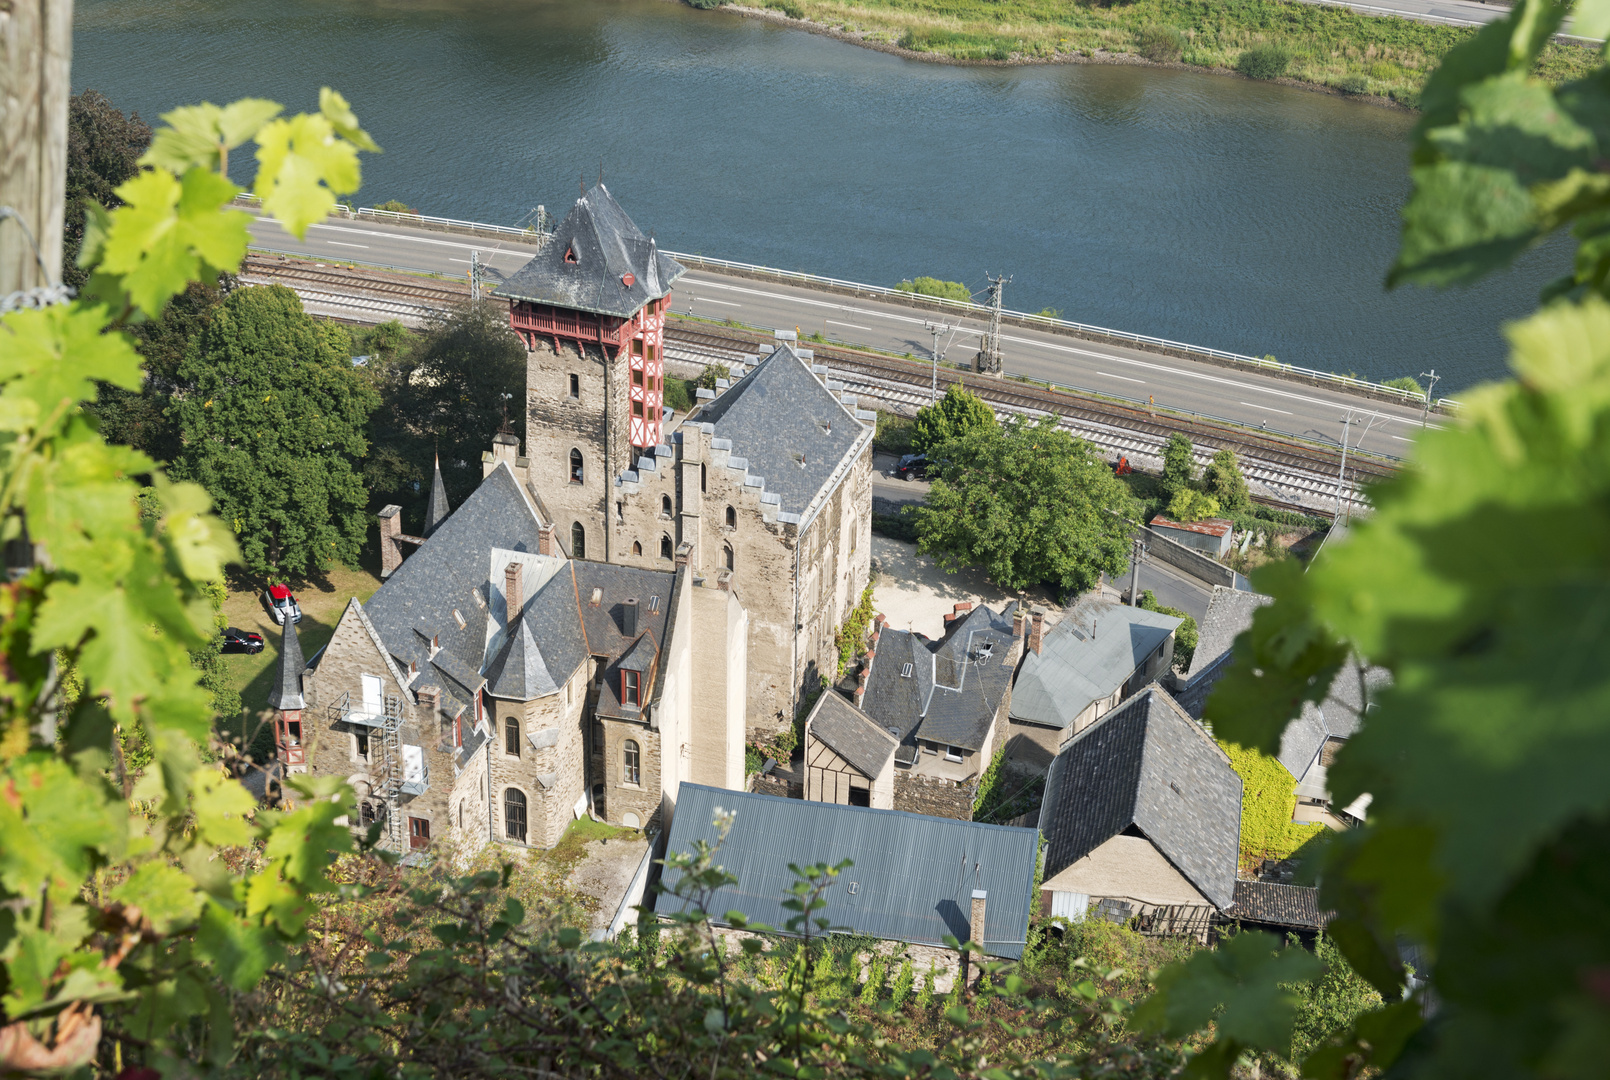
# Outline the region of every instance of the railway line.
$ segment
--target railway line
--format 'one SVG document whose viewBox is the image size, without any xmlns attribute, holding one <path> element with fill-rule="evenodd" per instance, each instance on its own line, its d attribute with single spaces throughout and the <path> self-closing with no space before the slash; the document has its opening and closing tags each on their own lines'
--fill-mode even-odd
<svg viewBox="0 0 1610 1080">
<path fill-rule="evenodd" d="M 1057 414 L 1062 426 L 1110 454 L 1127 456 L 1144 465 L 1160 463 L 1161 446 L 1172 433 L 1184 433 L 1195 445 L 1198 464 L 1204 466 L 1216 450 L 1235 450 L 1256 499 L 1263 504 L 1329 516 L 1337 506 L 1339 482 L 1351 510 L 1368 509 L 1358 483 L 1394 473 L 1396 463 L 1372 456 L 1349 454 L 1346 481 L 1339 481 L 1341 448 L 1291 442 L 1227 423 L 1049 388 L 1042 385 L 942 368 L 938 372 L 939 393 L 957 381 L 990 402 L 1000 416 Z M 282 284 L 297 292 L 311 313 L 363 323 L 395 319 L 414 326 L 469 301 L 468 283 L 256 253 L 248 256 L 239 276 L 243 285 Z M 932 373 L 927 364 L 832 346 L 801 342 L 837 389 L 908 412 L 929 402 Z M 675 321 L 666 328 L 667 357 L 692 362 L 733 364 L 768 351 L 776 339 L 760 332 Z"/>
</svg>

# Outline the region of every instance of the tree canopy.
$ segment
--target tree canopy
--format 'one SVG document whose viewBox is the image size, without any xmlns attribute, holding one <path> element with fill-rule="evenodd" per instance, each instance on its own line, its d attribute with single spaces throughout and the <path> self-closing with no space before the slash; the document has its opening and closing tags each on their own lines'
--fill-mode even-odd
<svg viewBox="0 0 1610 1080">
<path fill-rule="evenodd" d="M 1088 444 L 1060 429 L 1055 418 L 1048 416 L 1033 424 L 1016 416 L 1004 426 L 980 426 L 944 444 L 944 459 L 924 505 L 918 511 L 919 551 L 932 555 L 949 573 L 971 566 L 982 566 L 997 585 L 1014 590 L 1048 583 L 1069 594 L 1093 588 L 1101 573 L 1120 574 L 1127 565 L 1133 502 L 1126 489 Z"/>
<path fill-rule="evenodd" d="M 930 453 L 946 442 L 964 436 L 975 429 L 996 427 L 997 423 L 994 412 L 986 402 L 957 381 L 950 385 L 943 397 L 931 405 L 919 409 L 914 420 L 912 444 L 917 452 Z"/>
<path fill-rule="evenodd" d="M 363 431 L 380 398 L 352 366 L 346 331 L 306 316 L 295 293 L 279 285 L 235 290 L 223 303 L 192 345 L 179 371 L 189 391 L 170 408 L 185 444 L 174 466 L 175 474 L 201 484 L 214 496 L 220 516 L 235 532 L 245 567 L 259 576 L 302 577 L 338 563 L 355 567 L 368 526 L 367 495 L 357 464 L 368 448 Z"/>
<path fill-rule="evenodd" d="M 109 209 L 121 203 L 114 190 L 139 172 L 139 159 L 152 143 L 152 129 L 135 114 L 125 115 L 106 97 L 96 90 L 87 90 L 69 99 L 68 122 L 68 150 L 64 231 L 63 272 L 64 282 L 79 288 L 87 279 L 87 273 L 77 265 L 84 234 L 86 202 L 94 202 Z"/>
<path fill-rule="evenodd" d="M 1251 505 L 1247 484 L 1234 451 L 1226 448 L 1217 451 L 1204 472 L 1202 484 L 1205 493 L 1215 499 L 1220 511 L 1234 512 L 1248 509 Z"/>
<path fill-rule="evenodd" d="M 1161 475 L 1164 486 L 1170 494 L 1194 485 L 1196 478 L 1193 443 L 1185 435 L 1175 432 L 1170 435 L 1162 448 L 1163 468 Z"/>
</svg>

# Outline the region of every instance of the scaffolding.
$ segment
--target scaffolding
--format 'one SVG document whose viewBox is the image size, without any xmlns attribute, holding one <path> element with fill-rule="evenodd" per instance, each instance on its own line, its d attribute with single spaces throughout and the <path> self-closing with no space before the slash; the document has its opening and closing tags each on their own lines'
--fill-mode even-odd
<svg viewBox="0 0 1610 1080">
<path fill-rule="evenodd" d="M 349 693 L 344 693 L 326 710 L 329 720 L 342 722 L 354 728 L 368 728 L 369 771 L 373 784 L 373 796 L 383 805 L 385 838 L 383 846 L 405 856 L 408 850 L 408 838 L 401 833 L 400 799 L 403 794 L 420 795 L 428 786 L 428 766 L 421 762 L 422 774 L 416 778 L 407 777 L 401 738 L 401 728 L 403 720 L 403 701 L 399 695 L 384 695 L 380 714 L 374 713 L 363 701 L 354 707 Z"/>
</svg>

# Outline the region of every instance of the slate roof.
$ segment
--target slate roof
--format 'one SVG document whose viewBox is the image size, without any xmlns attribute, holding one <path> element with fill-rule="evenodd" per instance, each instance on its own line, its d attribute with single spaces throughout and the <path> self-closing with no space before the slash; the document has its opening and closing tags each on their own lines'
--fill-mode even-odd
<svg viewBox="0 0 1610 1080">
<path fill-rule="evenodd" d="M 1233 903 L 1238 855 L 1242 784 L 1222 750 L 1155 682 L 1126 700 L 1067 743 L 1051 763 L 1039 823 L 1047 841 L 1044 875 L 1049 879 L 1126 829 L 1137 828 L 1191 884 L 1221 910 Z"/>
<path fill-rule="evenodd" d="M 1327 738 L 1347 739 L 1358 732 L 1364 700 L 1360 685 L 1360 664 L 1350 658 L 1335 677 L 1325 699 L 1318 704 L 1305 701 L 1301 714 L 1286 727 L 1277 757 L 1299 783 L 1312 779 L 1323 785 L 1323 774 L 1311 775 L 1320 764 L 1320 756 Z M 1364 680 L 1372 697 L 1391 682 L 1387 669 L 1376 667 L 1365 671 Z"/>
<path fill-rule="evenodd" d="M 1107 698 L 1118 690 L 1181 623 L 1182 619 L 1089 596 L 1081 599 L 1045 637 L 1039 654 L 1029 652 L 1023 660 L 1013 692 L 1010 713 L 1012 718 L 1065 730 L 1093 702 Z"/>
<path fill-rule="evenodd" d="M 1240 921 L 1317 931 L 1328 919 L 1319 911 L 1316 888 L 1272 882 L 1237 880 L 1234 887 L 1234 903 L 1223 912 L 1226 917 Z"/>
<path fill-rule="evenodd" d="M 914 633 L 886 628 L 879 635 L 861 709 L 881 728 L 894 728 L 902 745 L 899 762 L 914 761 L 917 740 L 981 751 L 997 709 L 1012 685 L 1013 666 L 1006 661 L 1013 646 L 1012 625 L 1013 601 L 998 615 L 983 604 L 951 623 L 946 638 L 931 645 Z M 901 675 L 906 664 L 911 664 L 911 676 Z"/>
<path fill-rule="evenodd" d="M 709 426 L 714 438 L 729 440 L 733 462 L 744 461 L 751 477 L 764 478 L 765 497 L 777 497 L 781 511 L 802 515 L 833 476 L 847 455 L 872 433 L 811 371 L 808 365 L 788 344 L 781 344 L 726 391 L 695 413 L 691 420 Z"/>
<path fill-rule="evenodd" d="M 736 817 L 716 859 L 738 882 L 718 890 L 708 903 L 709 912 L 742 911 L 749 919 L 783 929 L 792 913 L 781 906 L 796 879 L 788 864 L 854 862 L 827 891 L 824 917 L 851 933 L 942 947 L 945 934 L 968 939 L 973 889 L 987 892 L 983 948 L 990 955 L 1016 959 L 1025 943 L 1038 849 L 1038 836 L 1034 829 L 1011 828 L 901 812 L 804 801 L 684 783 L 680 784 L 667 850 L 689 852 L 695 840 L 716 841 L 712 818 L 717 807 L 735 811 Z M 662 893 L 654 903 L 661 913 L 681 907 L 676 897 Z M 674 888 L 680 872 L 667 866 L 662 881 Z"/>
<path fill-rule="evenodd" d="M 444 522 L 440 523 L 428 542 L 414 550 L 365 605 L 365 612 L 401 669 L 416 662 L 422 672 L 415 686 L 436 683 L 442 687 L 443 710 L 449 717 L 472 705 L 485 658 L 491 589 L 488 579 L 488 554 L 493 547 L 535 553 L 538 549 L 538 518 L 507 464 L 500 463 Z M 431 657 L 431 637 L 438 636 L 442 650 Z"/>
<path fill-rule="evenodd" d="M 517 632 L 503 634 L 499 650 L 486 667 L 490 693 L 498 697 L 524 701 L 555 693 L 588 658 L 575 592 L 572 564 L 567 563 L 523 603 L 514 625 Z M 496 581 L 498 568 L 494 566 L 492 580 Z"/>
<path fill-rule="evenodd" d="M 1236 637 L 1251 626 L 1254 613 L 1258 608 L 1273 602 L 1274 598 L 1215 585 L 1207 610 L 1199 625 L 1199 641 L 1190 665 L 1185 674 L 1187 680 L 1194 678 L 1230 651 Z"/>
<path fill-rule="evenodd" d="M 424 538 L 429 538 L 435 530 L 451 513 L 449 502 L 440 468 L 438 455 L 435 460 L 433 475 L 423 534 Z"/>
<path fill-rule="evenodd" d="M 302 686 L 302 673 L 305 666 L 294 619 L 286 617 L 282 627 L 282 640 L 275 681 L 270 688 L 268 699 L 269 708 L 279 710 L 297 710 L 305 708 Z"/>
<path fill-rule="evenodd" d="M 852 704 L 836 691 L 828 690 L 821 694 L 807 721 L 807 727 L 812 737 L 824 743 L 841 758 L 868 778 L 874 779 L 878 777 L 896 749 L 897 740 L 874 720 Z"/>
<path fill-rule="evenodd" d="M 670 608 L 674 596 L 675 574 L 671 572 L 583 561 L 571 563 L 574 575 L 576 601 L 580 613 L 586 650 L 591 655 L 609 657 L 597 704 L 597 714 L 640 720 L 643 711 L 623 707 L 620 701 L 620 661 L 632 651 L 640 663 L 647 651 L 655 661 L 647 670 L 654 670 L 668 637 Z M 624 600 L 635 597 L 638 601 L 636 633 L 628 635 L 623 631 Z M 644 701 L 652 703 L 652 681 L 643 686 Z M 591 603 L 592 590 L 599 589 L 600 603 L 595 608 Z"/>
<path fill-rule="evenodd" d="M 669 294 L 672 283 L 686 272 L 684 267 L 658 250 L 654 240 L 644 235 L 601 183 L 579 198 L 540 253 L 495 288 L 497 296 L 624 318 L 631 317 L 648 302 Z M 633 283 L 623 283 L 629 274 Z"/>
</svg>

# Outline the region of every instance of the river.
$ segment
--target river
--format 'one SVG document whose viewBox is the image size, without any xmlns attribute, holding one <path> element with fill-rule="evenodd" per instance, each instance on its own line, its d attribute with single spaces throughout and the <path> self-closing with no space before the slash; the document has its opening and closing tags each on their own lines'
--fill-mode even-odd
<svg viewBox="0 0 1610 1080">
<path fill-rule="evenodd" d="M 1058 309 L 1070 319 L 1381 379 L 1436 368 L 1447 393 L 1504 373 L 1501 323 L 1533 308 L 1539 286 L 1569 267 L 1563 242 L 1532 253 L 1513 271 L 1464 291 L 1382 290 L 1381 279 L 1395 249 L 1412 115 L 1321 94 L 1202 73 L 1134 66 L 957 67 L 911 61 L 753 19 L 648 0 L 78 0 L 73 73 L 74 89 L 95 88 L 149 120 L 176 104 L 264 95 L 298 109 L 315 108 L 320 84 L 341 89 L 386 153 L 366 159 L 362 205 L 396 198 L 426 213 L 512 224 L 538 203 L 560 212 L 599 174 L 644 229 L 669 248 L 883 284 L 923 273 L 983 288 L 986 274 L 1010 274 L 1006 305 L 1023 310 Z"/>
</svg>

